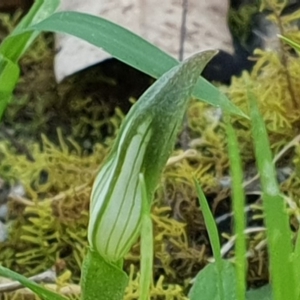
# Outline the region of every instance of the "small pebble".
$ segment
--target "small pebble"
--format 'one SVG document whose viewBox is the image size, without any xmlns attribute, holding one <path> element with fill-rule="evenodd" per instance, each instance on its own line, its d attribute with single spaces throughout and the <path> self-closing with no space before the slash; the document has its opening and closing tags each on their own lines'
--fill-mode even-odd
<svg viewBox="0 0 300 300">
<path fill-rule="evenodd" d="M 0 221 L 0 243 L 5 242 L 7 240 L 8 236 L 8 231 L 6 225 L 4 224 Z"/>
<path fill-rule="evenodd" d="M 1 204 L 0 207 L 0 219 L 1 221 L 5 221 L 7 218 L 8 212 L 8 208 L 7 204 Z"/>
</svg>

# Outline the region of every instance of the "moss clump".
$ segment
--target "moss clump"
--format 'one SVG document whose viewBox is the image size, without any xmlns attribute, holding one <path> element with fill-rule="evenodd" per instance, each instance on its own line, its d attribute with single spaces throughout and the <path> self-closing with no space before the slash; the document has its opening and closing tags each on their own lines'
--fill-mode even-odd
<svg viewBox="0 0 300 300">
<path fill-rule="evenodd" d="M 246 47 L 247 43 L 248 40 L 252 32 L 253 18 L 258 12 L 258 6 L 254 4 L 246 4 L 236 8 L 230 8 L 229 13 L 228 19 L 229 23 L 229 26 L 234 37 L 238 39 L 243 46 Z"/>
<path fill-rule="evenodd" d="M 13 131 L 13 135 L 0 141 L 0 176 L 12 183 L 20 182 L 25 189 L 25 195 L 11 198 L 9 219 L 11 226 L 9 239 L 0 245 L 0 263 L 26 275 L 32 275 L 56 266 L 59 285 L 78 285 L 81 265 L 87 246 L 86 232 L 88 221 L 89 197 L 92 182 L 115 136 L 126 110 L 108 107 L 104 105 L 106 99 L 104 93 L 98 98 L 96 91 L 101 89 L 97 87 L 93 75 L 91 81 L 95 84 L 90 95 L 84 86 L 88 85 L 90 71 L 86 70 L 86 78 L 80 82 L 80 77 L 71 79 L 59 87 L 55 84 L 53 74 L 50 70 L 53 57 L 51 36 L 42 36 L 22 62 L 23 74 L 16 92 L 14 101 L 7 112 L 4 122 L 6 130 Z M 166 167 L 159 186 L 152 209 L 155 242 L 154 279 L 151 294 L 153 299 L 186 299 L 189 282 L 206 263 L 211 251 L 204 222 L 199 208 L 193 181 L 194 175 L 200 182 L 216 217 L 231 211 L 230 194 L 230 184 L 224 179 L 229 178 L 226 135 L 220 110 L 197 101 L 191 101 L 188 111 L 188 128 L 191 148 L 187 153 L 178 147 L 174 151 L 174 160 Z M 260 109 L 266 123 L 274 156 L 278 155 L 276 167 L 288 170 L 280 180 L 282 191 L 291 205 L 291 226 L 298 231 L 300 204 L 299 193 L 300 183 L 299 110 L 300 102 L 299 89 L 300 61 L 297 55 L 284 46 L 277 52 L 256 50 L 254 54 L 256 63 L 252 72 L 244 72 L 240 78 L 233 78 L 231 86 L 222 88 L 233 102 L 244 111 L 248 113 L 247 92 L 249 88 L 257 95 Z M 268 280 L 267 253 L 262 242 L 265 237 L 263 233 L 254 233 L 248 237 L 248 248 L 253 253 L 249 258 L 248 285 L 255 286 Z M 232 115 L 233 125 L 237 131 L 241 147 L 246 180 L 251 179 L 256 173 L 250 134 L 250 122 Z M 139 242 L 126 257 L 125 268 L 131 276 L 125 299 L 138 299 L 139 257 Z M 260 186 L 248 187 L 248 202 L 253 205 L 248 225 L 261 223 L 260 196 L 256 194 Z M 118 89 L 120 79 L 110 81 L 103 69 L 99 73 L 112 90 Z M 223 244 L 231 238 L 230 223 L 227 229 L 220 228 Z M 287 36 L 293 37 L 299 34 L 290 27 L 286 27 L 290 20 L 283 26 Z M 22 299 L 21 293 L 5 295 L 6 299 Z M 33 84 L 29 86 L 30 80 L 35 80 L 36 74 L 43 74 Z M 230 250 L 226 257 L 234 256 L 234 252 Z M 287 146 L 295 138 L 294 142 Z"/>
<path fill-rule="evenodd" d="M 41 150 L 36 143 L 28 146 L 36 162 L 28 161 L 25 156 L 11 153 L 6 143 L 0 143 L 0 152 L 2 157 L 1 172 L 5 177 L 17 180 L 23 185 L 26 191 L 26 196 L 20 198 L 12 196 L 10 201 L 11 211 L 11 227 L 9 240 L 0 245 L 0 261 L 6 266 L 28 276 L 39 273 L 63 262 L 63 267 L 58 274 L 71 271 L 71 275 L 68 279 L 70 283 L 78 283 L 80 278 L 80 270 L 83 257 L 87 247 L 87 233 L 89 198 L 92 181 L 107 152 L 106 148 L 99 144 L 95 146 L 93 154 L 85 155 L 78 150 L 79 146 L 75 144 L 73 151 L 66 145 L 64 139 L 60 136 L 61 145 L 57 146 L 50 142 L 44 136 Z M 170 208 L 162 204 L 160 198 L 164 194 L 161 188 L 157 194 L 158 199 L 153 207 L 153 211 L 155 251 L 156 260 L 155 269 L 155 283 L 152 289 L 153 296 L 158 298 L 170 293 L 170 299 L 184 299 L 183 289 L 187 287 L 185 282 L 191 273 L 195 274 L 205 262 L 205 245 L 200 245 L 194 249 L 190 248 L 190 240 L 187 236 L 185 224 L 170 217 L 172 213 Z M 137 244 L 126 259 L 126 268 L 133 273 L 131 265 L 135 265 L 135 270 L 138 270 L 139 262 L 139 244 Z M 128 291 L 127 299 L 136 299 L 129 293 L 134 289 L 139 275 L 135 273 L 135 277 Z M 45 178 L 41 183 L 41 173 Z M 178 286 L 177 282 L 181 282 L 184 286 Z"/>
</svg>

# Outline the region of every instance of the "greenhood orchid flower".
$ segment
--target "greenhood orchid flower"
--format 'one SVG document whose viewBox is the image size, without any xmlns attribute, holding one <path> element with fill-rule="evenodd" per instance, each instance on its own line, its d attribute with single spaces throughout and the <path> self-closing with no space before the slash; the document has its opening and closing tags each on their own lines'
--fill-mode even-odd
<svg viewBox="0 0 300 300">
<path fill-rule="evenodd" d="M 95 181 L 92 189 L 90 211 L 90 220 L 88 232 L 88 237 L 91 249 L 97 252 L 106 260 L 110 262 L 116 262 L 123 258 L 130 249 L 139 235 L 142 206 L 142 190 L 139 182 L 139 173 L 143 174 L 145 181 L 147 193 L 147 199 L 152 199 L 161 173 L 173 149 L 175 141 L 187 107 L 188 102 L 199 75 L 209 60 L 215 55 L 216 51 L 209 50 L 197 54 L 189 58 L 166 73 L 146 91 L 128 113 L 122 125 L 114 144 Z"/>
</svg>

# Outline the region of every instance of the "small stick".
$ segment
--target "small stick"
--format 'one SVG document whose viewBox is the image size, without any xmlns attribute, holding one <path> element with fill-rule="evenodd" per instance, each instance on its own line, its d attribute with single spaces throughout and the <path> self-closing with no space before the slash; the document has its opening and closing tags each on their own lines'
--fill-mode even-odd
<svg viewBox="0 0 300 300">
<path fill-rule="evenodd" d="M 44 282 L 51 283 L 55 283 L 56 281 L 56 275 L 54 270 L 48 270 L 44 272 L 33 276 L 29 278 L 30 280 L 35 282 L 37 283 Z M 13 282 L 9 282 L 1 284 L 0 285 L 0 293 L 6 292 L 10 292 L 23 288 L 23 285 L 16 281 L 11 281 Z"/>
</svg>

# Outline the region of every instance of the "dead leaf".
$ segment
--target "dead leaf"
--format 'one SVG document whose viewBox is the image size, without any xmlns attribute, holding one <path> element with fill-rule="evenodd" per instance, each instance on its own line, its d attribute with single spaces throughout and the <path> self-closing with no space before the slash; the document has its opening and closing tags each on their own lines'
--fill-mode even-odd
<svg viewBox="0 0 300 300">
<path fill-rule="evenodd" d="M 183 0 L 104 0 L 100 1 L 88 0 L 62 0 L 60 10 L 64 11 L 68 10 L 84 12 L 103 17 L 112 21 L 134 32 L 162 49 L 177 59 L 179 58 L 182 30 L 183 13 L 184 9 L 183 4 Z M 212 0 L 208 1 L 190 0 L 186 0 L 187 4 L 187 9 L 185 27 L 185 33 L 183 37 L 184 58 L 189 56 L 194 53 L 207 49 L 221 49 L 229 53 L 233 53 L 232 39 L 227 24 L 227 13 L 229 6 L 229 0 Z M 68 35 L 56 34 L 56 48 L 59 50 L 55 58 L 55 70 L 56 78 L 58 82 L 62 81 L 65 77 L 70 75 L 89 66 L 93 65 L 111 57 L 109 54 L 94 46 L 77 38 Z"/>
</svg>

